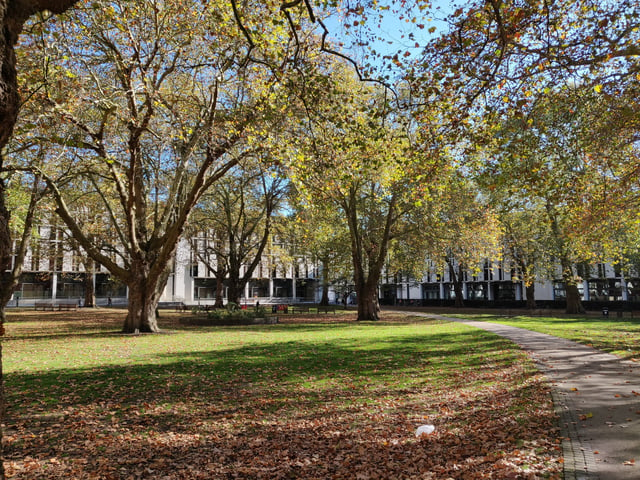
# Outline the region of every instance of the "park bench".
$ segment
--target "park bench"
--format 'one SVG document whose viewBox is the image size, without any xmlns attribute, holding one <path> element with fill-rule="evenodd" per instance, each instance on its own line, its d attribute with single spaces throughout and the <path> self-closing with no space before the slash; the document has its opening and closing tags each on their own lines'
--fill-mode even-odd
<svg viewBox="0 0 640 480">
<path fill-rule="evenodd" d="M 293 313 L 309 313 L 310 309 L 311 308 L 307 305 L 293 305 L 289 307 L 292 314 Z"/>
<path fill-rule="evenodd" d="M 34 304 L 34 309 L 37 310 L 54 310 L 55 308 L 53 302 L 41 301 L 36 301 Z"/>
</svg>

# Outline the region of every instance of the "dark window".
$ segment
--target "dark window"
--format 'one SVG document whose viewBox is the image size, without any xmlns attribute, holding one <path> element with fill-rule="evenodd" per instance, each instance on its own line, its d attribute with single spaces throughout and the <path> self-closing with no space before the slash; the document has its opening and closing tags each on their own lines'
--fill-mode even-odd
<svg viewBox="0 0 640 480">
<path fill-rule="evenodd" d="M 554 281 L 553 286 L 553 291 L 554 299 L 557 300 L 565 299 L 566 297 L 566 291 L 565 287 L 564 282 L 560 281 Z"/>
</svg>

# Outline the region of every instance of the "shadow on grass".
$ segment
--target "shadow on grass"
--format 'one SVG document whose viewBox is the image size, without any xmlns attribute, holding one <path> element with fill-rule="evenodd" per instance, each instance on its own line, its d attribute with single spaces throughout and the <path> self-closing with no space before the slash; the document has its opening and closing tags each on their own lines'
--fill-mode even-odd
<svg viewBox="0 0 640 480">
<path fill-rule="evenodd" d="M 512 361 L 516 348 L 509 342 L 484 332 L 467 331 L 460 333 L 425 334 L 407 337 L 400 336 L 382 339 L 339 338 L 322 341 L 296 341 L 246 345 L 236 348 L 223 348 L 207 351 L 153 354 L 149 363 L 84 369 L 62 369 L 33 373 L 11 373 L 6 375 L 7 402 L 16 413 L 30 406 L 82 405 L 100 401 L 113 401 L 125 406 L 142 402 L 177 402 L 188 396 L 206 398 L 228 396 L 236 396 L 238 391 L 254 385 L 280 385 L 290 382 L 331 382 L 337 379 L 348 377 L 351 383 L 389 382 L 402 381 L 411 383 L 413 377 L 427 379 L 431 376 L 438 377 L 460 368 L 481 368 L 498 351 L 504 352 L 504 362 Z M 313 326 L 289 326 L 286 331 L 306 332 L 317 328 Z M 263 328 L 243 329 L 250 333 L 259 333 Z M 348 327 L 331 325 L 332 330 Z M 235 334 L 242 329 L 229 327 Z M 492 360 L 489 368 L 495 368 Z"/>
<path fill-rule="evenodd" d="M 24 326 L 16 329 L 9 327 L 10 334 L 2 338 L 5 342 L 30 340 L 43 341 L 59 339 L 66 336 L 71 339 L 90 338 L 109 338 L 115 335 L 134 336 L 130 334 L 122 334 L 122 327 L 126 313 L 120 318 L 90 319 L 76 318 L 69 320 L 62 315 L 55 317 L 48 317 L 42 320 L 35 318 L 11 318 L 10 324 L 32 324 L 29 328 Z M 347 330 L 345 329 L 394 326 L 418 323 L 425 323 L 424 319 L 418 322 L 408 320 L 404 321 L 355 322 L 354 320 L 340 320 L 327 322 L 320 318 L 316 321 L 312 319 L 301 323 L 291 323 L 294 319 L 290 318 L 279 324 L 242 326 L 205 326 L 183 325 L 179 323 L 179 316 L 159 318 L 160 334 L 170 334 L 178 332 L 184 332 L 208 334 L 214 332 L 246 332 L 250 333 L 261 332 L 296 332 L 301 333 L 316 332 L 328 329 Z M 443 323 L 437 321 L 433 323 Z"/>
<path fill-rule="evenodd" d="M 9 417 L 6 456 L 12 478 L 31 478 L 47 471 L 47 478 L 91 477 L 102 478 L 356 478 L 359 473 L 375 478 L 424 478 L 427 472 L 438 472 L 437 478 L 470 478 L 472 474 L 490 476 L 493 469 L 517 479 L 519 456 L 523 445 L 537 445 L 542 459 L 551 459 L 554 446 L 545 440 L 553 420 L 531 409 L 532 372 L 519 366 L 522 356 L 513 344 L 484 331 L 457 329 L 451 332 L 397 332 L 390 329 L 385 337 L 346 336 L 334 338 L 308 337 L 300 340 L 178 353 L 161 353 L 150 356 L 145 364 L 11 374 L 6 377 Z M 235 333 L 340 331 L 355 325 L 301 325 L 216 329 Z M 438 430 L 432 437 L 419 441 L 412 435 L 418 425 L 425 422 L 424 414 L 432 416 Z M 521 460 L 531 469 L 531 457 Z M 26 457 L 32 459 L 30 466 L 21 460 Z M 376 328 L 358 324 L 355 328 Z"/>
</svg>

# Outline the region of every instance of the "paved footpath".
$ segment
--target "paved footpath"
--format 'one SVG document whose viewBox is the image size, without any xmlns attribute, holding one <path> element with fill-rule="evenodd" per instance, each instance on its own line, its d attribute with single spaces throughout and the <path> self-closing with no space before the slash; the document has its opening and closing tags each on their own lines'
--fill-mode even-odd
<svg viewBox="0 0 640 480">
<path fill-rule="evenodd" d="M 424 315 L 458 322 L 496 333 L 520 345 L 531 356 L 548 378 L 553 388 L 553 397 L 562 430 L 565 480 L 640 480 L 640 365 L 571 341 L 514 327 L 485 322 L 472 321 L 436 315 Z"/>
</svg>

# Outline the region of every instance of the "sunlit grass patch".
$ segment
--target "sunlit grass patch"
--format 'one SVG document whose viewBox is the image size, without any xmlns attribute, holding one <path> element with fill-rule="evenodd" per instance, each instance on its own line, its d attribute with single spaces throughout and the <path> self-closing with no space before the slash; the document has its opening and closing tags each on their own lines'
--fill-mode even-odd
<svg viewBox="0 0 640 480">
<path fill-rule="evenodd" d="M 640 319 L 618 318 L 600 318 L 573 316 L 556 316 L 536 317 L 523 315 L 509 316 L 483 314 L 481 315 L 459 315 L 463 318 L 500 323 L 548 334 L 578 342 L 622 357 L 636 360 L 640 360 Z"/>
<path fill-rule="evenodd" d="M 106 311 L 100 326 L 92 319 L 41 317 L 11 322 L 4 346 L 9 418 L 7 437 L 8 468 L 13 478 L 127 478 L 138 475 L 147 478 L 319 478 L 411 478 L 480 478 L 507 472 L 515 478 L 558 478 L 559 464 L 554 415 L 547 386 L 525 355 L 510 342 L 488 333 L 458 324 L 395 316 L 373 323 L 359 323 L 347 318 L 342 322 L 300 323 L 244 327 L 179 327 L 176 315 L 163 315 L 162 326 L 170 335 L 118 335 L 122 315 Z M 424 422 L 437 426 L 434 435 L 417 440 L 414 430 Z"/>
</svg>

